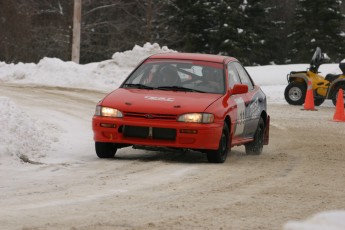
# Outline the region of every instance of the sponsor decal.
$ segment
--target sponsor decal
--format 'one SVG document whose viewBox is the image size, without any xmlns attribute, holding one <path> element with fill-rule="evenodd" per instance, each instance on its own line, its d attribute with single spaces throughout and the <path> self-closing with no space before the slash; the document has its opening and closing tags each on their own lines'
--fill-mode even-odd
<svg viewBox="0 0 345 230">
<path fill-rule="evenodd" d="M 251 117 L 254 118 L 258 117 L 260 114 L 260 110 L 259 99 L 258 97 L 254 99 L 250 105 L 250 107 Z"/>
<path fill-rule="evenodd" d="M 152 96 L 145 96 L 144 98 L 147 100 L 159 101 L 174 102 L 175 100 L 175 98 L 160 97 Z"/>
<path fill-rule="evenodd" d="M 244 131 L 245 121 L 245 106 L 243 98 L 237 98 L 236 97 L 235 102 L 237 105 L 237 118 L 235 130 L 235 136 L 237 136 L 242 135 Z"/>
<path fill-rule="evenodd" d="M 253 97 L 251 103 L 249 107 L 250 111 L 250 119 L 255 119 L 259 117 L 261 113 L 261 111 L 265 109 L 264 105 L 265 105 L 264 103 L 260 103 L 260 100 L 264 101 L 265 99 L 265 95 L 260 89 Z"/>
</svg>

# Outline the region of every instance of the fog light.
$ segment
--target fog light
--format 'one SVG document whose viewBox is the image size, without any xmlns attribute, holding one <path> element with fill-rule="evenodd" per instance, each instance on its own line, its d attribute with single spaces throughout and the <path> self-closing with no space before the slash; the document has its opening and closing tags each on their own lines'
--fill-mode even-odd
<svg viewBox="0 0 345 230">
<path fill-rule="evenodd" d="M 198 131 L 193 129 L 180 129 L 180 133 L 191 134 L 197 134 Z"/>
<path fill-rule="evenodd" d="M 116 137 L 116 133 L 110 132 L 102 132 L 102 133 L 104 137 L 109 139 L 110 140 L 116 139 L 117 135 Z"/>
<path fill-rule="evenodd" d="M 115 128 L 116 126 L 116 124 L 102 123 L 100 123 L 101 128 L 102 127 L 109 128 Z"/>
</svg>

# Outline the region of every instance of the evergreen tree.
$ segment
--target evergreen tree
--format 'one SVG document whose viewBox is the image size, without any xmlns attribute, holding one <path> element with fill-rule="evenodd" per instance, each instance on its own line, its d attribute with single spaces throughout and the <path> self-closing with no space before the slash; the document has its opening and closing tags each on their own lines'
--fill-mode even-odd
<svg viewBox="0 0 345 230">
<path fill-rule="evenodd" d="M 271 36 L 270 29 L 275 25 L 268 19 L 267 14 L 269 14 L 265 10 L 263 5 L 264 1 L 260 0 L 238 0 L 237 3 L 237 13 L 235 22 L 234 26 L 237 34 L 235 38 L 236 43 L 229 49 L 234 51 L 234 56 L 240 58 L 243 63 L 247 65 L 264 64 L 268 64 L 273 58 L 270 52 L 268 52 L 272 41 Z M 228 37 L 232 34 L 227 34 Z"/>
<path fill-rule="evenodd" d="M 246 65 L 259 64 L 267 64 L 271 61 L 274 61 L 274 52 L 268 52 L 276 49 L 272 47 L 272 42 L 278 40 L 273 38 L 275 34 L 269 32 L 276 25 L 268 19 L 268 14 L 263 5 L 264 1 L 256 0 L 222 0 L 218 1 L 204 0 L 195 1 L 187 0 L 176 0 L 174 1 L 167 1 L 169 11 L 165 15 L 172 15 L 170 25 L 175 27 L 175 31 L 181 39 L 175 45 L 180 48 L 179 51 L 221 54 L 237 57 L 240 61 Z"/>
<path fill-rule="evenodd" d="M 167 11 L 166 15 L 171 15 L 170 19 L 168 23 L 170 28 L 174 28 L 175 33 L 179 35 L 180 38 L 175 45 L 176 47 L 180 47 L 179 51 L 191 52 L 214 53 L 220 53 L 220 42 L 223 40 L 221 35 L 225 31 L 231 30 L 233 27 L 227 24 L 227 19 L 231 14 L 232 8 L 223 0 L 219 1 L 201 0 L 196 1 L 192 0 L 176 0 L 174 1 L 166 1 L 167 7 Z"/>
<path fill-rule="evenodd" d="M 264 1 L 265 7 L 266 16 L 271 23 L 270 24 L 268 33 L 266 36 L 266 50 L 271 58 L 271 62 L 278 64 L 290 63 L 291 61 L 288 57 L 289 50 L 290 46 L 289 46 L 287 37 L 293 30 L 294 15 L 296 7 L 297 0 L 268 0 Z"/>
<path fill-rule="evenodd" d="M 209 33 L 209 51 L 216 54 L 220 54 L 238 57 L 238 55 L 240 48 L 240 42 L 239 30 L 241 30 L 237 25 L 241 17 L 241 13 L 238 8 L 238 3 L 229 0 L 225 1 L 213 2 L 212 10 L 212 14 L 208 19 L 212 21 L 212 25 L 207 29 Z"/>
<path fill-rule="evenodd" d="M 290 56 L 293 62 L 298 63 L 304 63 L 309 62 L 316 47 L 319 47 L 331 57 L 331 60 L 337 62 L 344 58 L 344 36 L 341 30 L 341 26 L 344 21 L 344 15 L 341 13 L 340 8 L 341 1 L 337 0 L 298 0 L 295 15 L 294 31 L 289 37 L 291 46 L 290 51 Z"/>
<path fill-rule="evenodd" d="M 249 64 L 259 64 L 282 63 L 284 59 L 280 57 L 283 48 L 281 40 L 281 35 L 285 29 L 286 24 L 284 20 L 273 20 L 272 14 L 278 9 L 274 7 L 268 7 L 264 4 L 267 4 L 267 0 L 248 0 L 249 7 L 247 7 L 245 12 L 247 21 L 246 26 L 250 31 L 249 37 L 251 41 L 252 56 L 250 57 L 251 63 Z"/>
</svg>

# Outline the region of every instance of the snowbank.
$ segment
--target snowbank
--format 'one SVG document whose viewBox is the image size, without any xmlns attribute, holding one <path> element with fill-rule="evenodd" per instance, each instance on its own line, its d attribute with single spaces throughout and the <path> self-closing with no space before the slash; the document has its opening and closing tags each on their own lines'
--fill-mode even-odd
<svg viewBox="0 0 345 230">
<path fill-rule="evenodd" d="M 112 57 L 113 62 L 117 64 L 120 67 L 131 67 L 133 68 L 138 65 L 138 63 L 149 56 L 150 56 L 157 53 L 163 53 L 178 52 L 173 50 L 172 50 L 165 46 L 161 47 L 156 43 L 154 44 L 147 43 L 142 47 L 135 45 L 133 49 L 128 51 L 122 52 L 116 52 Z"/>
<path fill-rule="evenodd" d="M 166 47 L 161 47 L 157 44 L 146 43 L 143 47 L 138 46 L 134 46 L 133 50 L 122 52 L 116 52 L 110 60 L 106 60 L 98 63 L 93 63 L 82 65 L 80 65 L 70 61 L 66 62 L 56 58 L 43 58 L 38 64 L 30 63 L 7 64 L 3 62 L 0 62 L 0 81 L 24 84 L 32 84 L 52 86 L 67 87 L 93 89 L 103 91 L 108 91 L 117 88 L 139 62 L 151 55 L 156 53 L 177 52 Z"/>
<path fill-rule="evenodd" d="M 0 97 L 0 122 L 1 126 L 0 133 L 0 158 L 10 160 L 11 163 L 23 161 L 27 161 L 27 159 L 35 160 L 35 161 L 42 157 L 44 157 L 47 151 L 50 150 L 51 142 L 55 139 L 47 133 L 43 127 L 48 125 L 36 120 L 32 119 L 19 107 L 8 98 L 6 97 Z M 2 160 L 0 164 L 6 161 Z"/>
</svg>

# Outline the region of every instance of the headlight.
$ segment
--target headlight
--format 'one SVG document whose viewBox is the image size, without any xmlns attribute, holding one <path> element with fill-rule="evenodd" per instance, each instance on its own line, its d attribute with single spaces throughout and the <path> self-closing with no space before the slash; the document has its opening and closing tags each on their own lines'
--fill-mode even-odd
<svg viewBox="0 0 345 230">
<path fill-rule="evenodd" d="M 205 113 L 187 113 L 189 114 L 184 114 L 178 117 L 177 121 L 184 122 L 201 123 L 213 123 L 214 121 L 214 116 L 213 114 Z"/>
<path fill-rule="evenodd" d="M 122 112 L 116 109 L 107 107 L 97 106 L 96 107 L 95 115 L 97 116 L 114 117 L 118 118 L 122 118 L 123 116 Z"/>
</svg>

